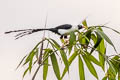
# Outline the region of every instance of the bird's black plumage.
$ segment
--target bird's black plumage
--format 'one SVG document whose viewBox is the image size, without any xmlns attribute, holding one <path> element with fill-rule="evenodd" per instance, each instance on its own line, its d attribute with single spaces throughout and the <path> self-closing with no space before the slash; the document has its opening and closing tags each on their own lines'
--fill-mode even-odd
<svg viewBox="0 0 120 80">
<path fill-rule="evenodd" d="M 65 25 L 61 25 L 54 28 L 50 28 L 49 31 L 51 31 L 56 34 L 61 35 L 63 35 L 57 31 L 60 29 L 66 30 L 71 28 L 73 26 L 69 24 L 63 24 Z"/>
<path fill-rule="evenodd" d="M 72 25 L 70 24 L 66 24 L 62 25 L 55 27 L 57 29 L 68 29 L 72 28 Z"/>
<path fill-rule="evenodd" d="M 59 30 L 64 30 L 62 31 L 67 30 L 73 29 L 71 28 L 74 27 L 70 24 L 62 24 L 64 25 L 60 25 L 54 28 L 42 29 L 30 29 L 18 30 L 5 32 L 5 34 L 11 33 L 14 32 L 22 32 L 20 33 L 15 36 L 17 39 L 23 36 L 31 34 L 35 32 L 46 30 L 50 31 L 54 33 L 62 36 L 62 37 L 67 36 L 63 34 L 65 33 L 63 31 L 61 34 Z M 80 29 L 84 27 L 80 25 L 77 25 L 77 29 Z"/>
</svg>

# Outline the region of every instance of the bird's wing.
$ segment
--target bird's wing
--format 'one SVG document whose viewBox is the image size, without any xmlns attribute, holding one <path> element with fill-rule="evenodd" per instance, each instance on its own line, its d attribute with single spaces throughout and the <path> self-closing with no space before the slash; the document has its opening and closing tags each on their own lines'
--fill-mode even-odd
<svg viewBox="0 0 120 80">
<path fill-rule="evenodd" d="M 72 25 L 68 24 L 64 24 L 64 25 L 57 26 L 56 29 L 68 29 L 72 28 Z"/>
</svg>

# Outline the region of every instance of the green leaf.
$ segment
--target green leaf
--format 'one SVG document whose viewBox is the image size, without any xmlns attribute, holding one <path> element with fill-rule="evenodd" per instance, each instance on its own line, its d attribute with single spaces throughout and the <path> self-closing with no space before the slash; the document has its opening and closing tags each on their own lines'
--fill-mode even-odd
<svg viewBox="0 0 120 80">
<path fill-rule="evenodd" d="M 68 60 L 69 64 L 69 67 L 73 61 L 73 59 L 74 61 L 77 55 L 77 52 L 79 51 L 77 51 L 73 53 Z M 67 67 L 65 67 L 62 74 L 61 79 L 63 78 L 67 71 Z"/>
<path fill-rule="evenodd" d="M 80 33 L 78 37 L 79 37 L 79 43 L 84 44 L 86 44 L 86 40 L 84 35 L 81 33 Z"/>
<path fill-rule="evenodd" d="M 120 65 L 119 63 L 118 75 L 118 80 L 120 80 Z"/>
<path fill-rule="evenodd" d="M 111 40 L 110 40 L 106 34 L 98 29 L 96 29 L 96 32 L 103 38 L 113 47 L 116 52 L 117 52 L 117 51 L 114 45 Z"/>
<path fill-rule="evenodd" d="M 114 75 L 114 74 L 111 70 L 111 69 L 110 67 L 107 71 L 107 74 L 108 80 L 116 80 L 115 77 L 116 79 L 116 75 Z"/>
<path fill-rule="evenodd" d="M 95 45 L 94 44 L 92 51 L 91 49 L 90 53 L 91 55 L 93 51 L 98 47 L 102 40 L 102 38 L 96 31 L 97 39 Z"/>
<path fill-rule="evenodd" d="M 106 76 L 101 80 L 107 80 L 107 76 Z"/>
<path fill-rule="evenodd" d="M 64 63 L 66 68 L 67 68 L 67 69 L 69 73 L 69 63 L 67 59 L 66 53 L 62 50 L 60 50 L 60 51 L 62 58 L 62 59 Z"/>
<path fill-rule="evenodd" d="M 27 64 L 30 60 L 31 54 L 35 51 L 33 50 L 32 50 L 27 57 L 23 65 L 23 66 Z"/>
<path fill-rule="evenodd" d="M 92 33 L 92 30 L 90 29 L 90 30 L 87 30 L 87 32 L 85 32 L 85 36 L 88 38 L 86 39 L 87 44 L 88 44 L 91 38 L 91 33 Z M 88 40 L 87 40 L 88 39 Z"/>
<path fill-rule="evenodd" d="M 70 40 L 69 44 L 71 45 L 75 42 L 73 41 L 76 41 L 76 36 L 74 32 L 71 32 L 70 34 L 70 38 L 69 42 Z"/>
<path fill-rule="evenodd" d="M 23 58 L 18 65 L 16 69 L 18 69 L 18 68 L 22 63 L 27 56 L 27 55 L 23 57 Z"/>
<path fill-rule="evenodd" d="M 91 39 L 93 40 L 94 44 L 96 43 L 97 39 L 98 38 L 94 35 L 96 34 L 91 34 Z"/>
<path fill-rule="evenodd" d="M 43 56 L 43 61 L 44 59 L 43 65 L 44 63 L 43 68 L 43 80 L 46 80 L 48 72 L 48 65 L 49 67 L 48 62 L 48 57 L 51 52 L 52 54 L 52 50 L 48 48 L 46 49 L 45 50 Z"/>
<path fill-rule="evenodd" d="M 107 57 L 105 58 L 107 62 L 109 65 L 109 67 L 106 73 L 106 75 L 108 79 L 109 80 L 116 80 L 116 78 L 117 72 L 115 68 L 117 65 L 115 62 L 116 65 L 113 64 L 112 60 L 108 60 Z"/>
<path fill-rule="evenodd" d="M 82 23 L 84 26 L 88 26 L 87 25 L 86 19 L 82 21 Z"/>
<path fill-rule="evenodd" d="M 86 57 L 86 55 L 83 55 L 83 58 L 88 68 L 92 75 L 98 79 L 98 76 L 94 67 L 90 61 L 89 58 Z"/>
<path fill-rule="evenodd" d="M 24 66 L 26 64 L 30 61 L 30 57 L 32 53 L 36 50 L 40 43 L 41 43 L 45 40 L 43 40 L 38 43 L 37 44 L 32 50 L 27 57 L 24 64 L 22 65 Z"/>
<path fill-rule="evenodd" d="M 115 76 L 117 74 L 113 64 L 112 65 L 111 61 L 107 61 L 110 67 L 110 69 Z"/>
<path fill-rule="evenodd" d="M 43 70 L 43 80 L 46 80 L 48 71 L 48 64 L 47 66 L 48 62 L 48 58 L 44 61 Z"/>
<path fill-rule="evenodd" d="M 55 47 L 60 51 L 62 59 L 64 63 L 66 68 L 67 68 L 67 69 L 69 73 L 69 65 L 66 54 L 63 49 L 62 51 L 60 48 L 60 46 L 55 40 L 51 39 L 54 43 Z"/>
<path fill-rule="evenodd" d="M 24 71 L 23 78 L 24 78 L 29 69 L 29 67 Z"/>
<path fill-rule="evenodd" d="M 50 48 L 46 49 L 45 49 L 43 57 L 43 65 L 49 57 L 53 54 L 55 53 L 51 50 L 53 49 L 48 49 Z M 48 63 L 48 65 L 49 65 L 49 64 Z"/>
<path fill-rule="evenodd" d="M 78 56 L 78 62 L 79 72 L 80 80 L 85 80 L 84 69 L 84 65 L 82 60 L 79 54 Z"/>
<path fill-rule="evenodd" d="M 33 56 L 34 58 L 35 52 L 33 52 L 30 57 L 29 68 L 30 73 L 31 72 L 32 66 Z"/>
<path fill-rule="evenodd" d="M 101 67 L 104 71 L 104 67 L 105 63 L 104 54 L 106 54 L 106 49 L 103 38 L 100 44 L 97 48 L 99 55 L 99 59 L 101 66 Z"/>
<path fill-rule="evenodd" d="M 69 51 L 69 55 L 71 53 L 73 45 L 76 40 L 76 36 L 74 32 L 71 32 L 70 34 L 69 45 L 68 47 Z"/>
<path fill-rule="evenodd" d="M 105 26 L 101 26 L 99 27 L 104 27 L 110 29 L 119 34 L 120 34 L 120 32 L 119 32 L 116 30 L 112 28 Z"/>
<path fill-rule="evenodd" d="M 86 58 L 87 58 L 94 63 L 99 66 L 101 66 L 99 61 L 92 55 L 88 55 L 91 53 L 86 52 L 87 56 L 86 54 Z"/>
<path fill-rule="evenodd" d="M 84 33 L 79 33 L 78 38 L 80 44 L 88 46 L 90 42 L 92 30 L 88 30 Z M 86 48 L 87 48 L 87 47 L 86 46 Z"/>
<path fill-rule="evenodd" d="M 54 54 L 50 55 L 51 60 L 54 72 L 58 80 L 61 80 L 60 76 L 60 72 L 57 60 L 55 54 L 53 53 Z"/>
<path fill-rule="evenodd" d="M 50 40 L 52 40 L 52 42 L 51 43 L 59 50 L 60 49 L 60 45 L 55 40 L 50 38 Z M 52 42 L 54 42 L 52 43 Z M 53 43 L 54 43 L 54 44 Z"/>
</svg>

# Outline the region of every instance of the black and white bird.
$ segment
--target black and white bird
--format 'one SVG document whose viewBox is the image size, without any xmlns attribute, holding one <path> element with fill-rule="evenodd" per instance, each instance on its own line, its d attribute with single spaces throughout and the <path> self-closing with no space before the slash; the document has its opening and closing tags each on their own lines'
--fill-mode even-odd
<svg viewBox="0 0 120 80">
<path fill-rule="evenodd" d="M 14 32 L 22 32 L 20 33 L 19 33 L 15 36 L 16 38 L 17 39 L 26 35 L 27 35 L 37 32 L 47 30 L 59 35 L 60 35 L 61 40 L 63 38 L 67 38 L 67 35 L 71 32 L 82 29 L 82 28 L 86 28 L 84 27 L 86 26 L 78 25 L 64 24 L 62 25 L 60 25 L 54 28 L 38 29 L 29 29 L 19 30 L 9 31 L 4 33 L 6 34 Z"/>
</svg>

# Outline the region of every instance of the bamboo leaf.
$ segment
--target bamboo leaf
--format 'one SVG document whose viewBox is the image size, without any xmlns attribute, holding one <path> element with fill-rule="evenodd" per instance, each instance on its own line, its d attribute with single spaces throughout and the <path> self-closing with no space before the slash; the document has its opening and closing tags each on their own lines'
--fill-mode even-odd
<svg viewBox="0 0 120 80">
<path fill-rule="evenodd" d="M 110 67 L 110 69 L 115 76 L 117 74 L 113 64 L 109 61 L 107 61 Z"/>
<path fill-rule="evenodd" d="M 76 40 L 76 36 L 74 32 L 71 32 L 70 35 L 69 44 L 68 48 L 69 50 L 69 54 L 70 54 L 74 43 Z"/>
<path fill-rule="evenodd" d="M 76 36 L 74 32 L 71 32 L 70 35 L 70 41 L 69 39 L 70 43 L 68 44 L 72 45 L 74 42 L 75 40 L 76 42 Z"/>
<path fill-rule="evenodd" d="M 48 58 L 49 54 L 53 51 L 50 49 L 46 49 L 44 53 L 43 58 L 44 62 L 42 63 L 44 63 L 43 68 L 43 80 L 46 80 L 48 71 L 48 65 L 49 67 L 48 62 Z M 45 59 L 46 59 L 46 60 L 45 61 Z"/>
<path fill-rule="evenodd" d="M 92 30 L 90 29 L 89 31 L 88 29 L 86 33 L 85 31 L 85 35 L 87 38 L 86 40 L 87 44 L 88 44 L 91 38 L 91 36 Z"/>
<path fill-rule="evenodd" d="M 46 80 L 48 71 L 48 65 L 45 64 L 48 64 L 48 58 L 47 58 L 44 63 L 45 63 L 43 66 L 43 80 Z"/>
<path fill-rule="evenodd" d="M 98 79 L 98 76 L 94 67 L 90 61 L 86 56 L 87 55 L 83 55 L 83 58 L 88 68 L 92 75 Z"/>
<path fill-rule="evenodd" d="M 114 45 L 111 40 L 110 40 L 106 34 L 98 29 L 96 29 L 96 32 L 103 38 L 113 47 L 116 52 L 117 52 L 117 51 Z"/>
<path fill-rule="evenodd" d="M 47 60 L 50 55 L 48 54 L 51 54 L 53 52 L 52 49 L 46 48 L 48 49 L 45 49 L 43 57 L 43 63 Z"/>
<path fill-rule="evenodd" d="M 64 63 L 66 68 L 67 68 L 69 74 L 69 63 L 67 59 L 66 53 L 62 50 L 60 50 L 60 54 L 61 52 L 62 59 Z"/>
<path fill-rule="evenodd" d="M 67 68 L 67 69 L 69 73 L 69 65 L 66 54 L 63 49 L 62 51 L 60 48 L 60 46 L 55 40 L 51 39 L 54 43 L 55 47 L 60 51 L 62 59 L 64 63 L 66 68 Z"/>
<path fill-rule="evenodd" d="M 96 31 L 97 39 L 95 45 L 94 44 L 92 51 L 91 49 L 90 53 L 91 55 L 93 51 L 98 47 L 102 40 L 102 38 Z"/>
<path fill-rule="evenodd" d="M 118 75 L 118 80 L 120 80 L 120 65 L 119 63 Z"/>
<path fill-rule="evenodd" d="M 82 21 L 82 24 L 87 27 L 87 24 L 86 19 Z"/>
<path fill-rule="evenodd" d="M 104 71 L 105 60 L 103 55 L 106 54 L 106 49 L 103 38 L 100 44 L 97 48 L 97 49 L 99 52 L 98 51 L 99 55 L 99 59 L 101 66 L 101 67 Z"/>
<path fill-rule="evenodd" d="M 33 52 L 30 57 L 29 68 L 30 73 L 31 72 L 32 66 L 33 56 L 34 58 L 35 52 Z"/>
<path fill-rule="evenodd" d="M 27 56 L 27 55 L 23 57 L 23 58 L 18 65 L 16 69 L 18 69 L 18 68 L 22 63 Z"/>
<path fill-rule="evenodd" d="M 99 26 L 102 27 L 107 28 L 112 30 L 117 33 L 120 34 L 120 32 L 112 28 L 105 26 Z"/>
<path fill-rule="evenodd" d="M 27 57 L 23 65 L 23 66 L 26 65 L 30 60 L 30 58 L 31 54 L 35 51 L 32 50 Z"/>
<path fill-rule="evenodd" d="M 91 39 L 93 40 L 94 44 L 96 43 L 97 39 L 98 38 L 94 35 L 96 34 L 91 34 Z"/>
<path fill-rule="evenodd" d="M 115 79 L 116 77 L 116 76 L 112 71 L 110 66 L 108 70 L 107 69 L 107 74 L 108 80 L 117 80 Z"/>
<path fill-rule="evenodd" d="M 50 56 L 52 64 L 54 72 L 58 80 L 61 80 L 60 76 L 60 72 L 57 60 L 55 54 L 54 53 Z"/>
<path fill-rule="evenodd" d="M 85 80 L 84 69 L 84 65 L 82 60 L 79 54 L 78 56 L 78 62 L 79 72 L 80 80 Z"/>
<path fill-rule="evenodd" d="M 53 42 L 55 47 L 59 50 L 60 49 L 60 45 L 53 39 L 50 38 L 51 41 L 52 39 L 52 43 Z"/>
<path fill-rule="evenodd" d="M 85 35 L 84 37 L 82 33 L 80 34 L 79 34 L 78 38 L 79 36 L 79 43 L 83 44 L 87 44 L 86 43 Z"/>
<path fill-rule="evenodd" d="M 30 57 L 32 53 L 36 50 L 40 43 L 41 43 L 45 40 L 47 39 L 44 39 L 38 43 L 37 44 L 32 50 L 27 57 L 24 64 L 23 65 L 23 66 L 29 62 L 30 61 Z"/>
<path fill-rule="evenodd" d="M 107 80 L 107 76 L 106 76 L 101 80 Z"/>
<path fill-rule="evenodd" d="M 73 61 L 73 59 L 74 61 L 77 55 L 77 51 L 73 53 L 68 60 L 69 64 L 69 67 Z M 62 74 L 61 79 L 63 78 L 67 71 L 67 67 L 65 67 Z"/>
<path fill-rule="evenodd" d="M 29 67 L 24 71 L 23 78 L 24 78 L 29 69 Z"/>
<path fill-rule="evenodd" d="M 92 55 L 88 55 L 91 53 L 86 52 L 87 56 L 86 54 L 86 58 L 87 58 L 94 63 L 99 66 L 101 66 L 99 61 Z"/>
</svg>

